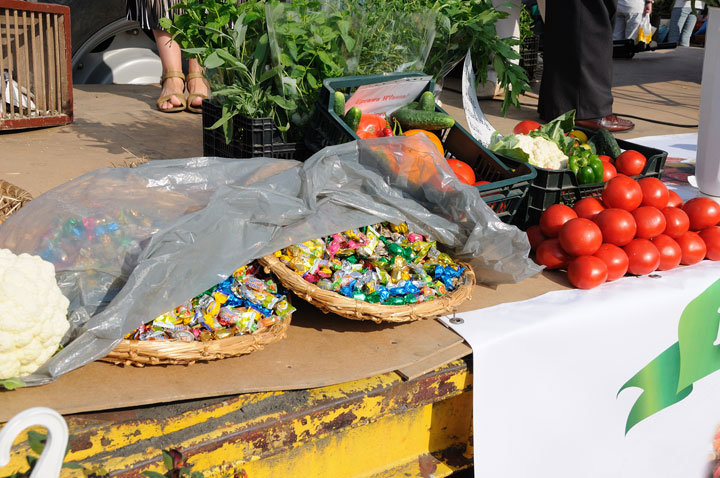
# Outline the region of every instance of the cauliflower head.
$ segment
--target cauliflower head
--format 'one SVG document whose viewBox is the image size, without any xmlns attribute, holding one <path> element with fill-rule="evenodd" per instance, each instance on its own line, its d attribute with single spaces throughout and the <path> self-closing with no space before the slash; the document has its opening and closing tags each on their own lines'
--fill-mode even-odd
<svg viewBox="0 0 720 478">
<path fill-rule="evenodd" d="M 56 352 L 62 338 L 69 328 L 69 323 L 66 317 L 70 301 L 61 293 L 56 281 L 54 265 L 39 257 L 27 254 L 16 255 L 6 249 L 0 249 L 0 379 L 25 376 L 34 372 Z"/>
<path fill-rule="evenodd" d="M 543 137 L 533 137 L 526 135 L 517 135 L 518 143 L 516 147 L 520 148 L 529 155 L 529 163 L 538 167 L 555 170 L 564 169 L 568 168 L 568 158 L 560 149 L 557 144 Z"/>
</svg>

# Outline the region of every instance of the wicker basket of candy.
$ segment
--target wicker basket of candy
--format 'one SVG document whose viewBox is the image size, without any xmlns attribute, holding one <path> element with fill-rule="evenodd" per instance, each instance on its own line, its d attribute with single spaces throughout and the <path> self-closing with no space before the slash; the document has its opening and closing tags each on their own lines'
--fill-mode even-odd
<svg viewBox="0 0 720 478">
<path fill-rule="evenodd" d="M 469 266 L 456 262 L 445 253 L 438 251 L 436 243 L 418 234 L 409 232 L 406 224 L 397 225 L 381 223 L 294 245 L 260 259 L 260 263 L 275 274 L 282 285 L 326 313 L 333 313 L 350 319 L 383 322 L 405 322 L 444 315 L 452 312 L 461 303 L 470 298 L 475 281 L 474 273 Z"/>
<path fill-rule="evenodd" d="M 111 353 L 102 360 L 125 365 L 187 364 L 244 355 L 260 349 L 265 345 L 284 339 L 294 309 L 286 296 L 271 278 L 265 277 L 256 262 L 237 270 L 227 279 L 182 305 L 158 317 L 129 334 Z"/>
</svg>

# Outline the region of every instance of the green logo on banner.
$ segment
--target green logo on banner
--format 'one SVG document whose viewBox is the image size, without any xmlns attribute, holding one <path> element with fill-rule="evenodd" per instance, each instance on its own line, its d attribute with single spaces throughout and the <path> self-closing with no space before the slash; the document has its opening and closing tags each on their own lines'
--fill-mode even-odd
<svg viewBox="0 0 720 478">
<path fill-rule="evenodd" d="M 720 370 L 720 345 L 714 345 L 720 325 L 720 279 L 686 306 L 682 313 L 678 328 L 678 341 L 663 352 L 635 375 L 619 390 L 618 394 L 627 388 L 636 387 L 643 389 L 643 393 L 638 398 L 631 410 L 626 423 L 626 433 L 639 422 L 665 408 L 682 400 L 692 392 L 693 383 L 708 375 Z"/>
</svg>

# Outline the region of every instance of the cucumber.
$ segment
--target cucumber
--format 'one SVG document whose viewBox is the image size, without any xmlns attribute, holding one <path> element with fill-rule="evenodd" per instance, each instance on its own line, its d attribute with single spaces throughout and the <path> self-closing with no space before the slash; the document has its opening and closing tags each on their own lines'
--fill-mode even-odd
<svg viewBox="0 0 720 478">
<path fill-rule="evenodd" d="M 435 111 L 435 99 L 434 94 L 430 91 L 425 91 L 421 96 L 419 101 L 419 105 L 418 109 L 425 111 L 431 111 L 429 112 Z"/>
<path fill-rule="evenodd" d="M 362 114 L 361 108 L 357 107 L 352 107 L 344 116 L 344 121 L 350 128 L 354 132 L 356 132 L 359 125 Z"/>
<path fill-rule="evenodd" d="M 419 109 L 419 102 L 412 102 L 406 105 L 399 109 L 408 109 L 415 110 Z"/>
<path fill-rule="evenodd" d="M 436 130 L 449 128 L 454 126 L 455 122 L 453 118 L 446 114 L 438 112 L 431 112 L 419 110 L 401 109 L 392 114 L 392 117 L 396 119 L 403 129 L 415 129 Z"/>
<path fill-rule="evenodd" d="M 333 109 L 336 114 L 342 119 L 345 114 L 345 97 L 342 92 L 336 91 L 334 94 L 334 105 Z"/>
<path fill-rule="evenodd" d="M 621 154 L 621 150 L 614 137 L 608 130 L 600 129 L 589 139 L 588 143 L 595 146 L 596 150 L 596 154 L 609 156 L 614 160 Z"/>
</svg>

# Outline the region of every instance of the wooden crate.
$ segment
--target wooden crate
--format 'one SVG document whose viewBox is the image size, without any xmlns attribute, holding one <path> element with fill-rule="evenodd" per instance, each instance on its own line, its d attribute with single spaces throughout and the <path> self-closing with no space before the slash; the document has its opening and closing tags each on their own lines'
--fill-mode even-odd
<svg viewBox="0 0 720 478">
<path fill-rule="evenodd" d="M 66 6 L 10 0 L 0 0 L 0 130 L 6 130 L 41 127 L 71 123 L 73 115 L 70 22 L 70 9 Z"/>
</svg>

